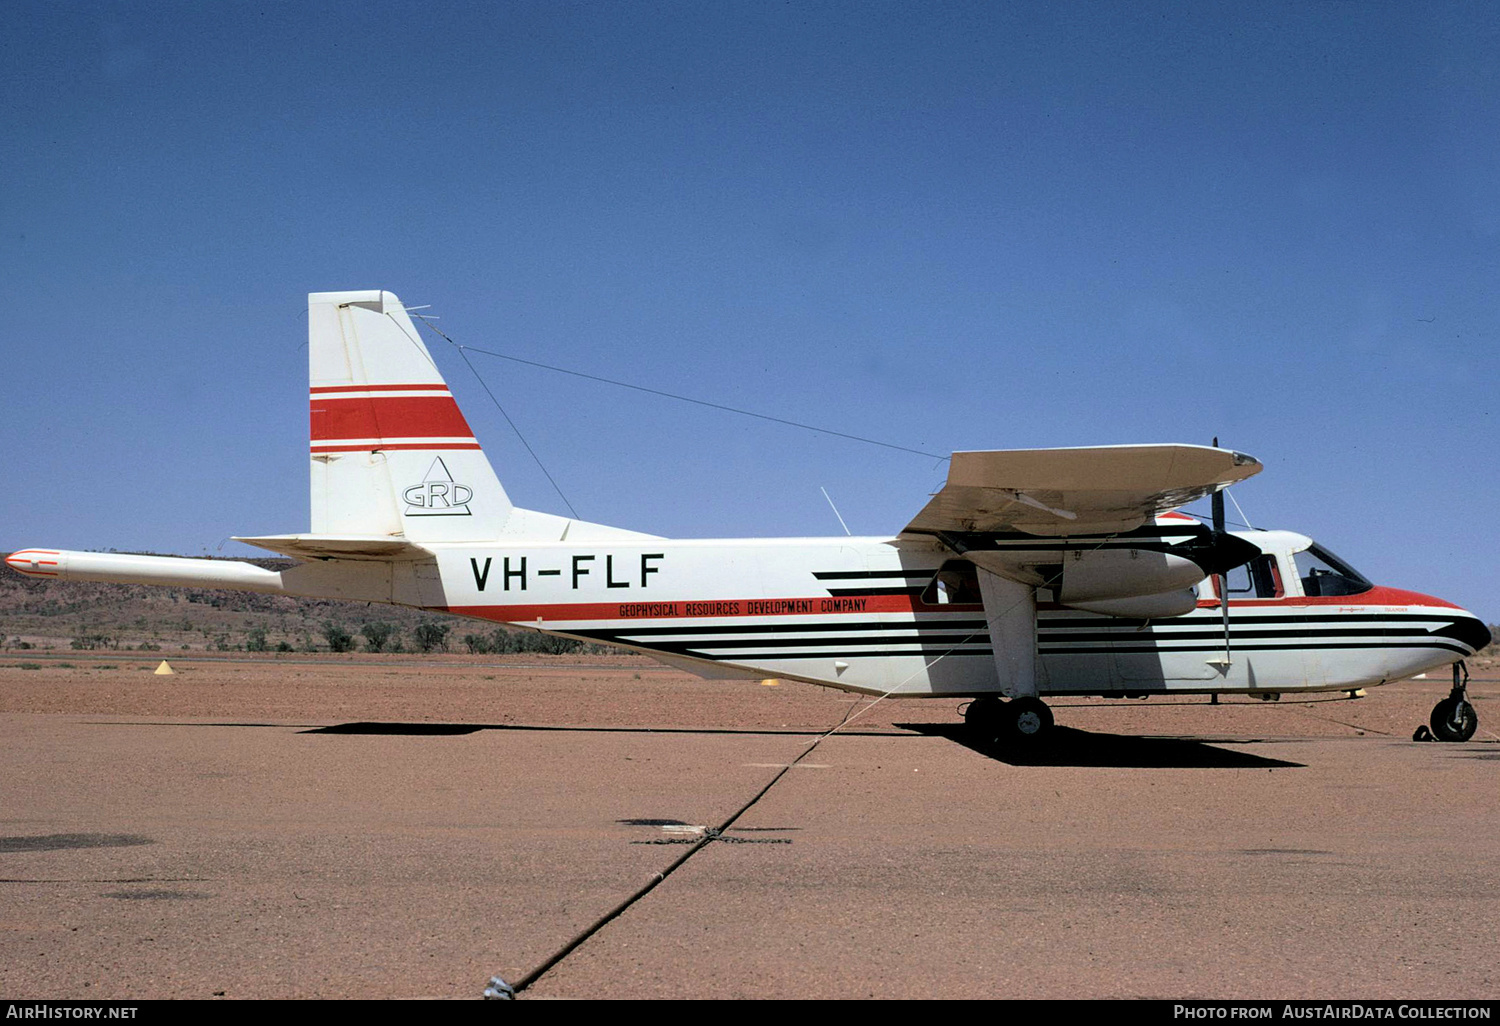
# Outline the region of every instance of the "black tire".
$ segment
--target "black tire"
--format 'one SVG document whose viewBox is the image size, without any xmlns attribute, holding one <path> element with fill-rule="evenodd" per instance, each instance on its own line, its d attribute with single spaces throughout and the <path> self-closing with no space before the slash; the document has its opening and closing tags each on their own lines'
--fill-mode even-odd
<svg viewBox="0 0 1500 1026">
<path fill-rule="evenodd" d="M 1438 740 L 1449 742 L 1464 742 L 1470 739 L 1477 729 L 1477 714 L 1472 705 L 1463 699 L 1450 698 L 1442 700 L 1434 707 L 1429 721 L 1432 732 Z"/>
<path fill-rule="evenodd" d="M 992 748 L 1004 742 L 1005 729 L 1005 703 L 998 698 L 986 696 L 974 699 L 964 711 L 965 725 L 972 743 L 984 748 Z"/>
<path fill-rule="evenodd" d="M 1051 732 L 1054 724 L 1053 715 L 1045 703 L 1034 697 L 1021 697 L 1007 703 L 1004 709 L 1007 740 L 1026 745 L 1034 745 L 1046 739 Z"/>
<path fill-rule="evenodd" d="M 981 697 L 972 699 L 964 711 L 965 724 L 971 731 L 992 736 L 1002 722 L 1003 703 L 999 699 L 991 697 Z"/>
</svg>

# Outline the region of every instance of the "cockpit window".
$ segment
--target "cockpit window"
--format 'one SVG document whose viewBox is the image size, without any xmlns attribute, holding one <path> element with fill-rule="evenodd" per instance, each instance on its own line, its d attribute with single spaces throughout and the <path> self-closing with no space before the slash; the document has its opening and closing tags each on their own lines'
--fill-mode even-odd
<svg viewBox="0 0 1500 1026">
<path fill-rule="evenodd" d="M 1268 554 L 1257 557 L 1244 565 L 1230 570 L 1226 575 L 1227 592 L 1232 600 L 1238 598 L 1274 598 L 1281 594 L 1280 581 L 1276 569 L 1274 556 Z"/>
<path fill-rule="evenodd" d="M 1293 557 L 1305 595 L 1312 597 L 1354 595 L 1370 590 L 1373 584 L 1326 549 L 1315 544 L 1308 549 L 1295 553 Z"/>
</svg>

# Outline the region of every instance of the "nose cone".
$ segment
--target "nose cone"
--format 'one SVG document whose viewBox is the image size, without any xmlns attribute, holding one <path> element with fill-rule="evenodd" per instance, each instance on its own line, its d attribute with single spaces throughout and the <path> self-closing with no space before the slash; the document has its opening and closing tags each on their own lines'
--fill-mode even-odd
<svg viewBox="0 0 1500 1026">
<path fill-rule="evenodd" d="M 1415 592 L 1380 586 L 1376 586 L 1359 595 L 1364 601 L 1389 607 L 1406 606 L 1412 611 L 1420 610 L 1431 625 L 1426 628 L 1434 638 L 1446 638 L 1469 651 L 1459 653 L 1459 659 L 1474 654 L 1491 643 L 1492 637 L 1489 627 L 1475 615 L 1446 600 Z M 1443 645 L 1451 651 L 1457 651 L 1456 645 Z"/>
<path fill-rule="evenodd" d="M 1478 618 L 1466 613 L 1455 618 L 1452 624 L 1445 628 L 1438 630 L 1438 634 L 1449 637 L 1470 648 L 1472 652 L 1477 652 L 1491 643 L 1492 635 L 1487 625 Z"/>
</svg>

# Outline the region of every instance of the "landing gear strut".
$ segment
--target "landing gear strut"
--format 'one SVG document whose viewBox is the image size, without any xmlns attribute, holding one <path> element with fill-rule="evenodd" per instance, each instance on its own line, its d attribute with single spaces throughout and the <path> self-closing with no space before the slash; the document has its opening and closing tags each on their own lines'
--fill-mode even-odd
<svg viewBox="0 0 1500 1026">
<path fill-rule="evenodd" d="M 982 742 L 1000 745 L 1034 745 L 1048 736 L 1055 724 L 1050 709 L 1037 697 L 1025 696 L 1006 702 L 994 697 L 986 696 L 973 699 L 964 713 L 966 725 Z"/>
<path fill-rule="evenodd" d="M 1477 729 L 1477 713 L 1467 699 L 1466 687 L 1469 677 L 1465 663 L 1461 660 L 1453 664 L 1453 686 L 1448 697 L 1435 705 L 1430 718 L 1431 733 L 1440 741 L 1463 742 L 1469 740 Z"/>
</svg>

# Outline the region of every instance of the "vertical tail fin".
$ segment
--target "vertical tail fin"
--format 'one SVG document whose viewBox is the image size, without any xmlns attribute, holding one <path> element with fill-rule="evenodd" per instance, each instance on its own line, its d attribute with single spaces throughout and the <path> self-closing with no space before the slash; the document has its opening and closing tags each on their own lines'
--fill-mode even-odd
<svg viewBox="0 0 1500 1026">
<path fill-rule="evenodd" d="M 311 532 L 318 535 L 404 537 L 412 541 L 477 541 L 498 538 L 513 507 L 407 313 L 395 295 L 380 290 L 309 294 Z"/>
</svg>

